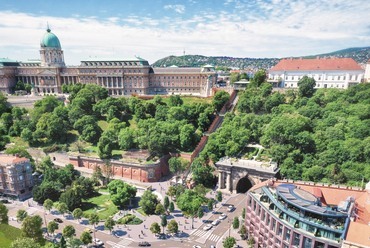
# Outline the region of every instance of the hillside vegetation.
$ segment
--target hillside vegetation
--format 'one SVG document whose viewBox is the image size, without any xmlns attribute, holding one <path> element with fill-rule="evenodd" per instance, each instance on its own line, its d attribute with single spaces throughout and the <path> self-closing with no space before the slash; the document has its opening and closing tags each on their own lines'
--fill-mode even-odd
<svg viewBox="0 0 370 248">
<path fill-rule="evenodd" d="M 223 67 L 240 68 L 249 70 L 268 69 L 277 64 L 281 58 L 240 58 L 216 56 L 189 55 L 183 56 L 169 56 L 161 59 L 152 64 L 155 67 L 166 67 L 174 65 L 184 67 L 200 67 L 205 65 L 210 64 L 216 67 Z M 353 58 L 357 63 L 364 64 L 370 60 L 370 47 L 364 47 L 360 48 L 350 48 L 337 51 L 329 53 L 306 56 L 301 56 L 304 58 L 314 58 L 318 56 L 323 57 L 336 57 L 343 58 L 341 57 Z"/>
<path fill-rule="evenodd" d="M 295 91 L 287 91 L 286 93 L 272 92 L 269 84 L 263 83 L 258 86 L 250 87 L 241 94 L 237 108 L 237 114 L 227 115 L 222 126 L 216 133 L 212 134 L 199 159 L 217 161 L 224 156 L 238 157 L 247 143 L 254 142 L 262 144 L 267 150 L 268 155 L 279 164 L 282 177 L 291 179 L 340 184 L 357 185 L 370 180 L 370 120 L 370 84 L 361 84 L 344 91 L 336 89 L 320 89 L 316 91 L 305 90 Z M 311 81 L 306 76 L 302 80 Z"/>
</svg>

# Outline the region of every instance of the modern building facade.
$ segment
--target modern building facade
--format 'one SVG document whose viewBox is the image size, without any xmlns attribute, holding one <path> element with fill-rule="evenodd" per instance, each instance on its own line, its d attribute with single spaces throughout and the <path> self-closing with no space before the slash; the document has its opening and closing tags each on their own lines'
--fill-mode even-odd
<svg viewBox="0 0 370 248">
<path fill-rule="evenodd" d="M 256 185 L 248 192 L 245 222 L 249 235 L 255 239 L 255 247 L 289 248 L 287 247 L 318 248 L 361 247 L 370 247 L 370 190 L 355 189 L 339 186 L 318 185 L 313 183 L 303 182 L 296 182 L 269 180 L 260 184 Z"/>
<path fill-rule="evenodd" d="M 269 70 L 268 75 L 268 82 L 272 83 L 274 87 L 285 88 L 298 88 L 298 82 L 304 75 L 315 79 L 316 83 L 315 88 L 335 88 L 346 89 L 351 86 L 364 82 L 364 75 L 365 73 L 361 66 L 355 62 L 352 58 L 328 58 L 302 59 L 289 59 L 283 59 L 276 65 Z"/>
<path fill-rule="evenodd" d="M 3 195 L 15 197 L 21 200 L 27 199 L 32 196 L 33 181 L 32 174 L 32 168 L 29 159 L 12 155 L 0 154 L 0 191 Z"/>
<path fill-rule="evenodd" d="M 65 66 L 64 54 L 58 37 L 48 28 L 46 32 L 43 36 L 40 43 L 40 61 L 31 61 L 19 62 L 7 59 L 0 59 L 0 90 L 8 94 L 17 81 L 21 81 L 33 85 L 35 94 L 53 94 L 62 92 L 62 85 L 67 85 L 79 83 L 86 84 L 96 84 L 108 89 L 110 95 L 121 95 L 119 96 L 140 95 L 171 94 L 183 94 L 207 97 L 213 93 L 211 89 L 217 81 L 217 75 L 213 66 L 206 65 L 200 68 L 180 68 L 176 67 L 160 68 L 154 68 L 150 66 L 148 61 L 138 57 L 127 59 L 90 59 L 82 60 L 80 66 Z"/>
</svg>

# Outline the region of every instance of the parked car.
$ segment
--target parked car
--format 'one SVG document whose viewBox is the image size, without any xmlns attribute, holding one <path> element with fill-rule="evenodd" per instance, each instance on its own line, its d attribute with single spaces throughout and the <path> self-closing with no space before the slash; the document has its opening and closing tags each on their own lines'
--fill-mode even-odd
<svg viewBox="0 0 370 248">
<path fill-rule="evenodd" d="M 197 245 L 193 245 L 193 248 L 201 248 L 201 246 Z"/>
<path fill-rule="evenodd" d="M 203 227 L 203 230 L 207 231 L 211 229 L 213 226 L 212 224 L 207 224 L 207 225 Z"/>
<path fill-rule="evenodd" d="M 59 218 L 55 218 L 54 221 L 58 223 L 63 223 L 63 220 Z"/>
<path fill-rule="evenodd" d="M 220 220 L 223 220 L 227 218 L 227 215 L 224 213 L 222 213 L 219 217 Z"/>
<path fill-rule="evenodd" d="M 93 230 L 89 228 L 85 228 L 84 231 L 84 232 L 93 233 Z"/>
<path fill-rule="evenodd" d="M 235 210 L 235 209 L 234 205 L 229 205 L 227 209 L 228 209 L 228 212 L 231 212 Z"/>
<path fill-rule="evenodd" d="M 93 243 L 100 246 L 104 245 L 104 242 L 97 238 L 96 238 L 92 240 L 92 244 Z"/>
<path fill-rule="evenodd" d="M 0 200 L 1 203 L 6 203 L 4 204 L 10 203 L 10 201 L 6 199 L 1 199 L 3 200 Z"/>
<path fill-rule="evenodd" d="M 215 220 L 211 223 L 213 226 L 217 226 L 220 222 L 220 221 L 221 220 L 217 219 Z"/>
<path fill-rule="evenodd" d="M 140 247 L 144 247 L 151 246 L 151 244 L 150 243 L 145 241 L 146 242 L 140 242 L 139 245 Z"/>
<path fill-rule="evenodd" d="M 163 240 L 167 238 L 165 234 L 163 234 L 163 233 L 159 235 L 158 238 L 158 239 L 162 239 Z"/>
</svg>

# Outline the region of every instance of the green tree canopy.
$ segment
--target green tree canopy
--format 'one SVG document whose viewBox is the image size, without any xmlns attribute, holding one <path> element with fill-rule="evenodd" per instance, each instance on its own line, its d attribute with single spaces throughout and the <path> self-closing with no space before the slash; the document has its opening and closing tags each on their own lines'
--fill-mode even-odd
<svg viewBox="0 0 370 248">
<path fill-rule="evenodd" d="M 132 198 L 136 196 L 137 191 L 136 187 L 130 185 L 120 180 L 112 180 L 108 185 L 108 189 L 111 196 L 112 201 L 115 205 L 120 207 L 123 208 L 127 207 L 128 204 Z"/>
<path fill-rule="evenodd" d="M 151 190 L 146 190 L 142 196 L 139 202 L 139 206 L 141 207 L 145 214 L 146 214 L 150 215 L 155 213 L 155 210 L 158 203 L 159 202 L 157 196 L 150 191 Z"/>
</svg>

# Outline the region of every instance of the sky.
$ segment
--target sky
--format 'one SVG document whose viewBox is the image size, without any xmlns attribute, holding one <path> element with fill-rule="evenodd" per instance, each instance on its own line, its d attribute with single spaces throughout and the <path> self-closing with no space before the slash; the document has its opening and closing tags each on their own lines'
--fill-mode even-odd
<svg viewBox="0 0 370 248">
<path fill-rule="evenodd" d="M 332 52 L 351 47 L 363 47 L 370 46 L 370 0 L 202 0 L 103 0 L 48 0 L 0 0 L 0 57 L 23 61 L 30 59 L 39 59 L 40 40 L 46 31 L 47 23 L 54 34 L 59 38 L 67 65 L 79 65 L 81 60 L 89 58 L 131 58 L 139 56 L 153 63 L 157 60 L 170 55 L 193 55 L 262 58 L 301 56 Z"/>
</svg>

